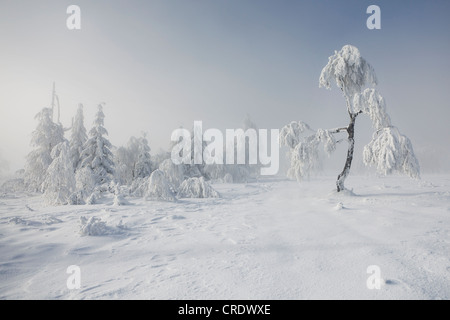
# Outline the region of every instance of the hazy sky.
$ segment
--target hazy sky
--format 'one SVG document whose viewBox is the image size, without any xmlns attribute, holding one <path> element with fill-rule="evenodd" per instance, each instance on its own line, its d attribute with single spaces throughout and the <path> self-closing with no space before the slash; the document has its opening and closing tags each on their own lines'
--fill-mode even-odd
<svg viewBox="0 0 450 320">
<path fill-rule="evenodd" d="M 171 132 L 180 125 L 191 129 L 194 120 L 202 120 L 205 128 L 239 128 L 247 112 L 260 128 L 279 128 L 293 120 L 304 120 L 314 127 L 330 128 L 346 125 L 348 121 L 344 101 L 336 87 L 329 91 L 318 88 L 318 78 L 330 55 L 347 43 L 357 46 L 365 59 L 375 68 L 379 81 L 379 91 L 385 97 L 392 122 L 412 140 L 414 146 L 423 156 L 426 150 L 437 150 L 435 155 L 447 152 L 450 139 L 450 36 L 450 0 L 407 1 L 318 0 L 160 0 L 156 1 L 70 0 L 1 0 L 0 5 L 0 158 L 8 161 L 10 170 L 20 169 L 30 148 L 31 133 L 36 126 L 34 115 L 51 102 L 51 87 L 54 80 L 61 103 L 62 124 L 69 127 L 78 103 L 84 103 L 86 127 L 90 129 L 98 102 L 105 102 L 105 125 L 109 132 L 110 141 L 117 146 L 125 144 L 130 137 L 147 131 L 153 155 L 161 148 L 167 149 Z M 357 153 L 370 140 L 370 122 L 362 117 L 357 122 Z M 372 3 L 381 7 L 381 30 L 368 30 L 366 9 Z M 74 3 L 81 8 L 81 30 L 68 30 L 66 8 Z M 433 161 L 425 159 L 425 166 Z"/>
</svg>

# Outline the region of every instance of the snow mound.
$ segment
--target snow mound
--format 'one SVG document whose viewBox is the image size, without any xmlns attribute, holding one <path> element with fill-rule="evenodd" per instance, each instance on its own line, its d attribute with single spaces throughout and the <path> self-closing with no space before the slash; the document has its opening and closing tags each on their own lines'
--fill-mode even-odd
<svg viewBox="0 0 450 320">
<path fill-rule="evenodd" d="M 345 208 L 342 202 L 340 202 L 333 208 L 337 211 L 344 209 L 345 209 Z"/>
<path fill-rule="evenodd" d="M 121 222 L 115 227 L 108 226 L 106 223 L 99 218 L 95 217 L 90 217 L 89 219 L 81 215 L 79 222 L 80 222 L 80 228 L 79 233 L 83 236 L 97 236 L 112 235 L 121 233 L 125 228 Z"/>
<path fill-rule="evenodd" d="M 220 197 L 219 193 L 214 189 L 212 188 L 210 184 L 205 181 L 203 177 L 198 178 L 190 178 L 184 181 L 183 182 L 180 187 L 177 196 L 180 198 L 215 198 Z"/>
<path fill-rule="evenodd" d="M 165 175 L 163 171 L 157 168 L 151 175 L 148 179 L 147 186 L 144 198 L 148 200 L 165 201 L 176 201 L 175 195 L 171 188 L 170 184 Z"/>
<path fill-rule="evenodd" d="M 117 194 L 114 196 L 113 205 L 116 206 L 130 205 L 130 202 L 125 199 L 123 195 L 119 194 Z"/>
</svg>

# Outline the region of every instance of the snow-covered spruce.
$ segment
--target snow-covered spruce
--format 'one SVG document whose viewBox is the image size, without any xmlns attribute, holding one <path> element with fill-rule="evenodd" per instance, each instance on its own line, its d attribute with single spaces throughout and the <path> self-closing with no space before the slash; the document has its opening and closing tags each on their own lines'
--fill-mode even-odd
<svg viewBox="0 0 450 320">
<path fill-rule="evenodd" d="M 337 141 L 335 135 L 342 133 L 347 133 L 348 148 L 346 161 L 343 170 L 338 176 L 336 183 L 338 192 L 345 190 L 344 183 L 350 171 L 353 158 L 355 127 L 356 118 L 361 114 L 366 114 L 371 118 L 373 127 L 376 131 L 373 141 L 364 148 L 364 164 L 376 166 L 379 172 L 386 174 L 397 172 L 403 173 L 415 178 L 420 177 L 420 168 L 409 139 L 399 133 L 398 129 L 392 126 L 390 118 L 386 111 L 386 104 L 384 99 L 375 88 L 364 88 L 368 86 L 376 86 L 377 81 L 374 69 L 362 58 L 358 49 L 350 45 L 347 45 L 330 57 L 328 63 L 322 70 L 319 81 L 319 86 L 330 89 L 332 82 L 342 91 L 350 120 L 348 126 L 327 130 L 319 129 L 314 132 L 305 122 L 292 122 L 281 129 L 280 136 L 280 144 L 290 148 L 289 154 L 291 165 L 288 171 L 288 176 L 299 181 L 303 179 L 320 166 L 318 147 L 321 142 L 324 146 L 325 152 L 329 155 L 335 150 Z"/>
<path fill-rule="evenodd" d="M 75 171 L 80 166 L 80 162 L 81 154 L 83 150 L 83 147 L 87 140 L 87 136 L 86 129 L 84 125 L 83 105 L 79 104 L 76 115 L 73 122 L 71 134 L 70 145 L 70 157 Z"/>
<path fill-rule="evenodd" d="M 146 134 L 143 134 L 143 136 L 137 139 L 138 148 L 137 153 L 137 158 L 136 162 L 134 166 L 134 177 L 139 178 L 144 178 L 149 176 L 152 172 L 152 163 L 150 153 L 150 148 L 148 144 L 148 140 L 146 138 Z"/>
<path fill-rule="evenodd" d="M 96 184 L 97 185 L 108 184 L 111 180 L 114 173 L 114 165 L 112 152 L 110 150 L 112 146 L 108 139 L 104 137 L 109 133 L 104 127 L 104 118 L 105 118 L 101 103 L 98 107 L 98 111 L 94 122 L 94 126 L 89 133 L 90 137 L 86 142 L 81 153 L 81 167 L 84 168 L 89 167 L 92 171 Z"/>
<path fill-rule="evenodd" d="M 144 196 L 145 200 L 163 201 L 167 201 L 171 202 L 176 201 L 176 197 L 173 191 L 169 182 L 161 170 L 157 169 L 157 170 L 153 171 L 149 178 L 147 178 L 146 188 Z"/>
<path fill-rule="evenodd" d="M 178 198 L 215 198 L 220 197 L 219 193 L 207 182 L 205 180 L 203 177 L 197 178 L 189 178 L 181 184 L 177 194 Z"/>
</svg>

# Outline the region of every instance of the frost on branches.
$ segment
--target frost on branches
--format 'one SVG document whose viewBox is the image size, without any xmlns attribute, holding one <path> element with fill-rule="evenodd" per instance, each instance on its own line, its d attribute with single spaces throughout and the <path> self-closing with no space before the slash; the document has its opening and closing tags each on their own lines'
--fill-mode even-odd
<svg viewBox="0 0 450 320">
<path fill-rule="evenodd" d="M 420 169 L 419 164 L 415 156 L 410 140 L 399 132 L 397 128 L 393 127 L 386 127 L 375 133 L 373 139 L 364 149 L 363 155 L 365 164 L 376 167 L 378 172 L 385 175 L 397 172 L 408 175 L 413 178 L 420 178 Z"/>
<path fill-rule="evenodd" d="M 367 61 L 362 58 L 358 49 L 353 46 L 347 45 L 330 57 L 328 63 L 322 70 L 319 81 L 319 86 L 330 89 L 333 82 L 342 92 L 345 100 L 350 122 L 346 127 L 340 127 L 328 130 L 319 129 L 314 131 L 304 122 L 293 122 L 283 127 L 280 133 L 280 144 L 289 147 L 289 153 L 291 164 L 287 175 L 300 181 L 306 177 L 320 165 L 319 152 L 319 146 L 323 145 L 324 150 L 329 156 L 336 148 L 336 143 L 342 141 L 334 136 L 343 133 L 347 133 L 348 149 L 347 156 L 343 171 L 339 174 L 336 184 L 338 193 L 345 189 L 344 182 L 348 175 L 352 164 L 354 149 L 354 131 L 356 118 L 361 114 L 367 114 L 372 121 L 373 127 L 376 131 L 372 140 L 364 149 L 364 164 L 375 166 L 380 173 L 387 174 L 398 172 L 414 178 L 420 178 L 420 168 L 409 139 L 400 133 L 398 129 L 392 125 L 391 120 L 386 110 L 386 104 L 384 99 L 373 86 L 377 85 L 377 80 L 374 70 Z"/>
</svg>

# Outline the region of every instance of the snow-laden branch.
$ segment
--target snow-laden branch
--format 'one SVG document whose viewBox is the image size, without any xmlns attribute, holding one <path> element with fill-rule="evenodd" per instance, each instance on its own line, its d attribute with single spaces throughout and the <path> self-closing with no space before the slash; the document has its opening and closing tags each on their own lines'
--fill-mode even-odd
<svg viewBox="0 0 450 320">
<path fill-rule="evenodd" d="M 327 65 L 322 70 L 319 80 L 319 87 L 330 89 L 333 82 L 341 89 L 346 99 L 348 111 L 351 114 L 357 113 L 360 110 L 355 110 L 353 103 L 353 98 L 355 94 L 360 93 L 365 86 L 370 85 L 375 86 L 377 83 L 377 79 L 373 68 L 366 60 L 361 57 L 359 50 L 355 47 L 350 45 L 345 45 L 339 52 L 335 51 L 335 54 L 329 58 Z"/>
<path fill-rule="evenodd" d="M 389 116 L 386 110 L 386 104 L 384 99 L 377 90 L 372 88 L 368 88 L 361 93 L 356 93 L 353 99 L 353 104 L 356 110 L 358 110 L 369 115 L 372 121 L 373 127 L 377 130 L 382 128 L 391 126 L 391 121 Z"/>
<path fill-rule="evenodd" d="M 334 151 L 335 151 L 337 142 L 333 134 L 346 130 L 346 128 L 340 128 L 329 130 L 319 129 L 315 131 L 311 129 L 309 125 L 301 121 L 296 122 L 294 121 L 282 128 L 280 134 L 280 145 L 290 147 L 289 157 L 290 155 L 291 166 L 288 172 L 288 176 L 296 179 L 299 181 L 310 175 L 314 171 L 320 167 L 319 150 L 319 145 L 323 144 L 324 151 L 329 155 Z"/>
<path fill-rule="evenodd" d="M 405 174 L 413 178 L 420 178 L 420 169 L 418 161 L 414 154 L 413 148 L 411 142 L 406 136 L 402 135 L 396 127 L 391 126 L 380 129 L 375 133 L 372 141 L 363 148 L 364 164 L 376 167 L 378 172 L 385 175 L 394 173 L 395 172 Z"/>
</svg>

